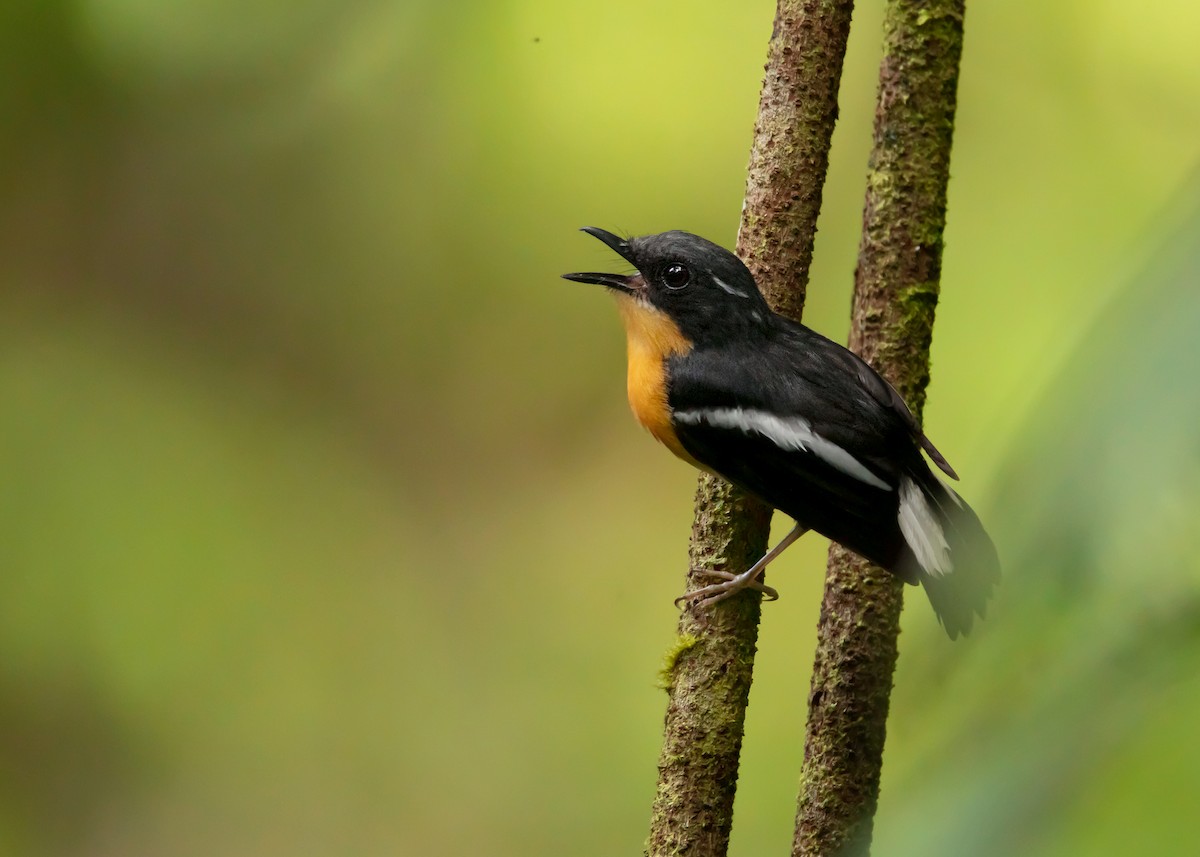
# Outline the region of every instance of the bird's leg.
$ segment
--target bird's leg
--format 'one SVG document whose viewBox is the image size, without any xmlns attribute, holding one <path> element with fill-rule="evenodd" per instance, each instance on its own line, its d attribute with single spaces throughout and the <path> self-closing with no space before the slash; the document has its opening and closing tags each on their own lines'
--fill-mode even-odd
<svg viewBox="0 0 1200 857">
<path fill-rule="evenodd" d="M 767 565 L 776 558 L 790 545 L 807 532 L 807 528 L 797 523 L 781 541 L 745 572 L 736 575 L 729 572 L 718 570 L 702 570 L 703 574 L 720 578 L 722 582 L 709 585 L 686 593 L 675 600 L 676 606 L 685 603 L 701 606 L 710 606 L 747 588 L 760 590 L 770 600 L 777 600 L 778 593 L 758 580 Z"/>
</svg>

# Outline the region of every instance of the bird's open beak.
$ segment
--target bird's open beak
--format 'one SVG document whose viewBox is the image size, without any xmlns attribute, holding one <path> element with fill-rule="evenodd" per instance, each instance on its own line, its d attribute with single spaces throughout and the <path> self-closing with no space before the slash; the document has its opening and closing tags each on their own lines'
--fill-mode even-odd
<svg viewBox="0 0 1200 857">
<path fill-rule="evenodd" d="M 587 283 L 599 284 L 627 294 L 636 294 L 645 287 L 645 282 L 640 273 L 627 276 L 608 273 L 582 272 L 562 274 L 563 279 Z M 628 242 L 618 236 L 597 227 L 583 227 L 582 231 L 594 236 L 631 264 L 635 264 L 631 256 Z"/>
</svg>

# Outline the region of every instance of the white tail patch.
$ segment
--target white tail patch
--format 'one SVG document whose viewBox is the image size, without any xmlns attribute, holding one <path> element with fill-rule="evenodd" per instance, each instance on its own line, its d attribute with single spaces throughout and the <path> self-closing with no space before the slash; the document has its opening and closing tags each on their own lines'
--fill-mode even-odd
<svg viewBox="0 0 1200 857">
<path fill-rule="evenodd" d="M 944 532 L 935 512 L 921 488 L 910 477 L 904 476 L 900 482 L 898 523 L 903 536 L 923 570 L 928 574 L 939 577 L 949 574 L 953 569 L 949 547 Z"/>
<path fill-rule="evenodd" d="M 757 433 L 767 438 L 783 450 L 802 450 L 810 453 L 844 474 L 882 490 L 893 490 L 891 486 L 873 473 L 848 451 L 814 432 L 807 420 L 799 417 L 782 418 L 761 410 L 737 408 L 715 408 L 711 409 L 682 411 L 672 414 L 675 421 L 688 424 L 706 423 L 716 428 L 737 429 L 747 433 Z"/>
</svg>

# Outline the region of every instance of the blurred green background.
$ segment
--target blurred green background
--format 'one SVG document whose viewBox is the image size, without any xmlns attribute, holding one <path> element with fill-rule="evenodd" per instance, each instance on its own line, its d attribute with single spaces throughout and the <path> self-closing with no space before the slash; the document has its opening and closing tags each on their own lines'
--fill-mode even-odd
<svg viewBox="0 0 1200 857">
<path fill-rule="evenodd" d="M 497 2 L 6 0 L 0 14 L 0 855 L 638 854 L 646 834 L 665 699 L 654 676 L 674 632 L 695 477 L 647 438 L 625 412 L 622 333 L 605 296 L 557 275 L 613 263 L 604 247 L 573 230 L 587 224 L 638 233 L 681 227 L 733 245 L 773 3 Z M 1177 853 L 1191 840 L 1200 781 L 1200 258 L 1200 60 L 1195 3 L 974 3 L 969 11 L 927 426 L 995 534 L 1007 576 L 990 618 L 968 641 L 945 641 L 922 595 L 910 590 L 876 836 L 877 855 Z M 786 853 L 790 839 L 825 544 L 812 537 L 771 572 L 784 597 L 764 611 L 732 853 Z M 863 3 L 854 22 L 806 321 L 837 339 L 845 336 L 878 60 L 880 8 Z"/>
</svg>

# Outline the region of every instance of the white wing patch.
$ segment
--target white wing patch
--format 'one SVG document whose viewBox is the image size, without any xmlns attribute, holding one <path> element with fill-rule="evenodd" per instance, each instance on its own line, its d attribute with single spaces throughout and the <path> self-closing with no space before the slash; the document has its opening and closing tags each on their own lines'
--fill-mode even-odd
<svg viewBox="0 0 1200 857">
<path fill-rule="evenodd" d="M 747 433 L 756 433 L 766 437 L 782 449 L 809 452 L 844 474 L 879 489 L 892 491 L 892 486 L 882 480 L 845 449 L 815 433 L 807 420 L 799 417 L 781 418 L 761 410 L 738 408 L 716 408 L 712 409 L 677 411 L 672 418 L 681 423 L 695 425 L 706 423 L 717 428 L 737 429 Z"/>
<path fill-rule="evenodd" d="M 901 532 L 917 560 L 927 574 L 939 577 L 949 574 L 953 569 L 949 546 L 938 518 L 921 488 L 910 477 L 904 476 L 900 483 L 898 521 Z"/>
</svg>

